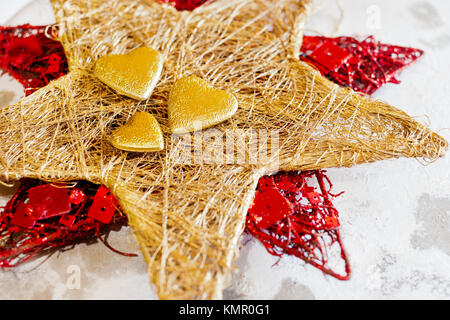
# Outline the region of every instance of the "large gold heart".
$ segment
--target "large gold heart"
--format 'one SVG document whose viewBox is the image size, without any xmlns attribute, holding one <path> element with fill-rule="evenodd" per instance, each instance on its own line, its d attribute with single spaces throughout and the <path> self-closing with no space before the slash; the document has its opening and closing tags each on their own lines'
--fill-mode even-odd
<svg viewBox="0 0 450 320">
<path fill-rule="evenodd" d="M 119 93 L 138 100 L 145 100 L 149 98 L 160 77 L 163 65 L 163 60 L 161 54 L 157 51 L 148 47 L 140 47 L 124 55 L 114 54 L 105 55 L 97 60 L 94 70 L 94 72 L 98 79 Z"/>
<path fill-rule="evenodd" d="M 168 119 L 170 128 L 173 133 L 178 134 L 190 132 L 206 128 L 227 120 L 235 113 L 238 107 L 238 101 L 233 95 L 223 90 L 215 89 L 206 81 L 195 76 L 189 76 L 176 81 L 169 94 L 168 105 Z"/>
<path fill-rule="evenodd" d="M 110 141 L 113 146 L 121 150 L 137 152 L 159 151 L 164 148 L 164 141 L 162 132 L 158 122 L 152 114 L 145 112 L 136 112 L 128 121 L 126 124 L 114 130 L 111 135 Z"/>
</svg>

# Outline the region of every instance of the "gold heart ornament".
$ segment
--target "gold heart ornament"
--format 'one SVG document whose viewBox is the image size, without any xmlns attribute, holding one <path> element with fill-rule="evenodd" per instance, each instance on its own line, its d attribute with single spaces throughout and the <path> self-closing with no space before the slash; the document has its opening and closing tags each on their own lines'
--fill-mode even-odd
<svg viewBox="0 0 450 320">
<path fill-rule="evenodd" d="M 229 119 L 237 111 L 238 105 L 237 99 L 231 94 L 223 90 L 213 88 L 207 81 L 195 76 L 189 76 L 176 81 L 169 94 L 168 105 L 168 119 L 170 128 L 173 133 L 178 134 L 190 132 L 209 127 Z"/>
<path fill-rule="evenodd" d="M 161 75 L 163 64 L 163 60 L 161 54 L 157 51 L 148 47 L 141 47 L 131 51 L 127 54 L 122 55 L 118 54 L 108 54 L 98 59 L 94 68 L 94 72 L 98 79 L 113 89 L 118 93 L 139 100 L 145 100 L 149 98 Z"/>
<path fill-rule="evenodd" d="M 114 130 L 111 135 L 110 141 L 113 146 L 119 149 L 127 151 L 140 152 L 159 151 L 164 148 L 164 141 L 162 132 L 158 122 L 152 114 L 145 112 L 136 112 L 128 121 L 126 124 Z"/>
</svg>

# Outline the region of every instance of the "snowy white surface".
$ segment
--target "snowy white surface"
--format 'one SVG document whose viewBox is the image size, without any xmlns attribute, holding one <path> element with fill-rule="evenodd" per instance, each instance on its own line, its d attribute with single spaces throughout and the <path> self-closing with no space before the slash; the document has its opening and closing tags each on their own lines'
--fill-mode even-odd
<svg viewBox="0 0 450 320">
<path fill-rule="evenodd" d="M 353 272 L 351 280 L 344 282 L 325 276 L 318 270 L 292 257 L 285 257 L 275 266 L 277 258 L 268 254 L 258 242 L 247 238 L 237 262 L 239 268 L 225 294 L 225 298 L 249 299 L 392 299 L 396 298 L 415 299 L 450 299 L 450 162 L 448 156 L 426 166 L 412 159 L 398 159 L 345 169 L 329 169 L 328 173 L 337 191 L 346 190 L 345 194 L 334 201 L 341 215 L 342 231 L 345 246 L 350 256 Z M 427 53 L 419 62 L 402 73 L 400 85 L 388 85 L 377 92 L 374 96 L 406 110 L 450 141 L 450 102 L 446 96 L 450 91 L 450 2 L 446 0 L 401 0 L 395 1 L 341 0 L 344 10 L 343 21 L 337 35 L 372 35 L 384 42 L 421 48 Z M 24 265 L 16 269 L 0 272 L 0 298 L 67 299 L 155 299 L 156 295 L 149 284 L 143 259 L 123 257 L 113 253 L 99 243 L 80 245 L 68 251 Z M 22 23 L 45 24 L 54 20 L 47 0 L 28 1 L 24 0 L 7 1 L 1 0 L 0 23 L 13 25 Z M 339 19 L 339 10 L 334 0 L 317 1 L 317 10 L 308 23 L 307 28 L 331 36 Z M 9 77 L 4 76 L 0 78 L 0 106 L 15 102 L 23 95 L 21 86 Z M 111 244 L 124 251 L 137 252 L 137 246 L 128 229 L 112 234 Z M 1 187 L 0 194 L 3 203 L 13 191 Z M 75 277 L 78 273 L 80 277 L 79 289 Z"/>
</svg>

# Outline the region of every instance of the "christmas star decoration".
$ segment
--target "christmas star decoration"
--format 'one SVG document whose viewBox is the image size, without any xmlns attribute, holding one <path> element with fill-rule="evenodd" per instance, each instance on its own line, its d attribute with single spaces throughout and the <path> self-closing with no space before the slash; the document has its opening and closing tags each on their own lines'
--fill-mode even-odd
<svg viewBox="0 0 450 320">
<path fill-rule="evenodd" d="M 125 213 L 147 263 L 150 277 L 160 298 L 204 299 L 221 297 L 239 248 L 239 240 L 258 180 L 262 175 L 282 170 L 304 170 L 346 166 L 403 156 L 434 160 L 444 154 L 448 142 L 400 110 L 331 83 L 312 68 L 298 59 L 303 25 L 309 11 L 310 0 L 216 0 L 194 10 L 178 12 L 172 6 L 155 1 L 115 0 L 52 0 L 58 27 L 49 31 L 63 43 L 71 72 L 15 104 L 0 110 L 0 177 L 5 181 L 27 177 L 50 181 L 86 180 L 104 185 L 111 190 Z M 170 135 L 167 117 L 167 102 L 169 91 L 176 80 L 191 74 L 206 80 L 216 88 L 230 92 L 238 99 L 239 108 L 232 118 L 201 134 Z M 93 75 L 96 60 L 109 53 L 124 54 L 140 46 L 152 47 L 162 54 L 164 62 L 161 78 L 149 99 L 138 101 L 116 94 Z M 140 111 L 152 113 L 162 126 L 165 150 L 158 152 L 136 153 L 115 149 L 109 142 L 110 133 Z M 229 140 L 229 132 L 238 136 L 231 152 L 223 147 Z M 262 149 L 269 150 L 266 157 L 255 157 Z"/>
</svg>

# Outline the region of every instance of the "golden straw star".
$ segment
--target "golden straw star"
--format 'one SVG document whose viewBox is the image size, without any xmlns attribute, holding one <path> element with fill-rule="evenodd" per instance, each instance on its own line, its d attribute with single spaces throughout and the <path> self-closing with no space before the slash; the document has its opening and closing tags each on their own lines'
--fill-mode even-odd
<svg viewBox="0 0 450 320">
<path fill-rule="evenodd" d="M 0 111 L 0 175 L 5 181 L 28 177 L 52 181 L 83 179 L 108 186 L 120 202 L 148 265 L 150 275 L 160 298 L 220 298 L 237 253 L 247 211 L 252 202 L 256 183 L 261 176 L 279 170 L 304 170 L 345 166 L 403 156 L 433 160 L 442 155 L 447 147 L 446 141 L 399 110 L 384 103 L 339 87 L 320 76 L 315 70 L 298 60 L 303 24 L 309 10 L 310 0 L 215 0 L 191 12 L 178 12 L 170 6 L 153 1 L 117 0 L 52 0 L 58 24 L 58 37 L 63 44 L 69 61 L 70 73 L 19 102 Z M 175 80 L 188 75 L 195 75 L 210 82 L 214 87 L 228 91 L 237 98 L 239 105 L 236 115 L 203 134 L 171 136 L 166 115 L 168 94 Z M 108 53 L 126 53 L 143 45 L 159 50 L 165 60 L 162 75 L 150 99 L 137 101 L 120 95 L 103 84 L 93 74 L 94 61 Z M 162 152 L 137 153 L 120 151 L 109 143 L 110 132 L 138 111 L 146 111 L 153 114 L 161 125 L 166 147 Z M 229 142 L 225 135 L 236 132 L 234 149 L 221 148 Z M 267 158 L 255 158 L 264 148 L 269 150 Z M 184 150 L 191 156 L 190 160 L 178 155 Z"/>
</svg>

